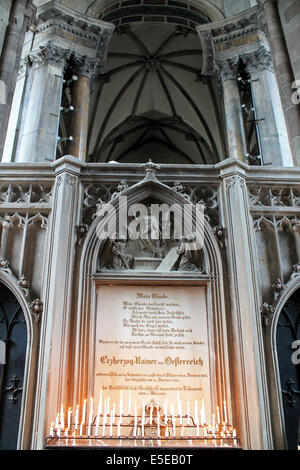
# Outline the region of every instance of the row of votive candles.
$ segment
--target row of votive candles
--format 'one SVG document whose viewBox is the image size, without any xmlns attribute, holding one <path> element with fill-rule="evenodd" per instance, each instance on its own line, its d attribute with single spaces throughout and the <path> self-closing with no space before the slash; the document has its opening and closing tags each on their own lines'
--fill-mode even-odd
<svg viewBox="0 0 300 470">
<path fill-rule="evenodd" d="M 129 417 L 134 416 L 133 427 L 133 437 L 137 437 L 139 426 L 141 429 L 141 436 L 144 437 L 146 421 L 150 425 L 157 425 L 157 436 L 161 437 L 161 427 L 164 426 L 164 432 L 166 437 L 176 437 L 176 432 L 180 426 L 180 438 L 186 435 L 186 426 L 183 425 L 183 417 L 188 427 L 194 427 L 197 433 L 197 437 L 200 437 L 200 428 L 203 428 L 204 438 L 209 434 L 213 436 L 219 435 L 223 438 L 236 438 L 236 432 L 228 423 L 226 402 L 224 402 L 221 411 L 218 406 L 216 414 L 212 414 L 211 424 L 207 424 L 206 419 L 204 400 L 195 400 L 192 413 L 190 402 L 187 402 L 185 411 L 184 413 L 182 403 L 179 392 L 177 395 L 177 415 L 175 415 L 175 407 L 172 402 L 168 407 L 168 400 L 165 400 L 162 413 L 155 404 L 146 405 L 144 400 L 142 404 L 142 413 L 138 416 L 138 402 L 131 402 L 131 393 L 129 391 L 127 416 L 124 412 L 122 391 L 120 392 L 119 411 L 118 416 L 116 413 L 116 404 L 110 405 L 110 397 L 104 398 L 101 390 L 98 403 L 97 412 L 95 419 L 94 401 L 93 397 L 84 400 L 80 419 L 80 408 L 77 404 L 74 416 L 74 425 L 72 421 L 73 412 L 71 406 L 66 413 L 64 405 L 61 405 L 60 410 L 57 414 L 55 423 L 51 423 L 49 435 L 53 437 L 55 433 L 59 438 L 63 436 L 68 437 L 72 429 L 72 436 L 82 437 L 86 434 L 89 438 L 93 435 L 96 437 L 115 436 L 120 437 L 124 417 Z M 134 414 L 131 414 L 131 408 L 133 404 Z M 146 406 L 149 411 L 146 417 Z M 116 433 L 112 432 L 116 429 Z"/>
</svg>

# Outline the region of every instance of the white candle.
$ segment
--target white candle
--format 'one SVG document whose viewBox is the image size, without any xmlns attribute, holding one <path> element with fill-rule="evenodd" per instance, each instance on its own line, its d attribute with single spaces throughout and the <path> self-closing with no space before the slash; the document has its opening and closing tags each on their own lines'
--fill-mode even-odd
<svg viewBox="0 0 300 470">
<path fill-rule="evenodd" d="M 160 414 L 158 410 L 157 415 L 157 435 L 159 439 L 160 436 Z"/>
<path fill-rule="evenodd" d="M 183 438 L 184 434 L 184 426 L 182 426 L 181 431 L 181 438 Z"/>
<path fill-rule="evenodd" d="M 88 431 L 88 436 L 92 435 L 91 434 L 91 428 L 93 417 L 93 397 L 91 397 L 90 400 L 90 409 L 89 414 Z"/>
<path fill-rule="evenodd" d="M 65 425 L 64 427 L 64 406 L 62 403 L 61 408 L 60 417 L 60 421 L 61 429 L 64 429 Z"/>
<path fill-rule="evenodd" d="M 224 420 L 226 424 L 227 422 L 227 412 L 226 401 L 224 401 L 223 405 L 224 415 Z"/>
<path fill-rule="evenodd" d="M 80 428 L 80 437 L 84 436 L 83 435 L 83 423 L 81 423 Z"/>
<path fill-rule="evenodd" d="M 50 428 L 50 432 L 49 433 L 50 437 L 53 437 L 54 433 L 54 422 L 52 422 Z"/>
<path fill-rule="evenodd" d="M 197 437 L 199 437 L 199 420 L 197 420 Z"/>
<path fill-rule="evenodd" d="M 103 416 L 102 431 L 102 436 L 105 437 L 105 433 L 106 419 L 106 413 L 104 417 Z"/>
<path fill-rule="evenodd" d="M 217 423 L 220 424 L 220 413 L 219 406 L 217 406 Z"/>
<path fill-rule="evenodd" d="M 59 412 L 56 417 L 55 425 L 55 429 L 58 429 L 59 425 L 59 415 L 60 417 Z"/>
<path fill-rule="evenodd" d="M 137 405 L 135 401 L 134 410 L 134 432 L 133 430 L 134 437 L 136 437 L 137 425 Z"/>
<path fill-rule="evenodd" d="M 72 409 L 70 406 L 68 409 L 68 429 L 70 429 L 71 425 L 71 421 Z"/>
<path fill-rule="evenodd" d="M 119 410 L 120 419 L 122 422 L 123 408 L 123 394 L 121 389 L 120 395 L 120 399 Z"/>
<path fill-rule="evenodd" d="M 117 433 L 118 437 L 120 437 L 121 431 L 120 432 L 121 426 L 121 420 L 119 420 L 118 424 Z"/>
<path fill-rule="evenodd" d="M 96 418 L 96 424 L 95 433 L 95 437 L 99 436 L 98 435 L 99 428 L 100 422 L 100 415 L 98 414 Z"/>
<path fill-rule="evenodd" d="M 167 424 L 168 414 L 168 401 L 167 399 L 164 403 L 164 412 L 165 424 Z"/>
<path fill-rule="evenodd" d="M 100 393 L 98 405 L 98 415 L 101 416 L 102 412 L 102 404 L 103 398 L 102 394 L 103 396 L 103 392 L 101 389 Z"/>
<path fill-rule="evenodd" d="M 82 422 L 83 424 L 85 423 L 86 409 L 86 404 L 87 400 L 85 398 L 83 406 L 82 418 Z"/>
<path fill-rule="evenodd" d="M 113 431 L 112 432 L 113 426 L 112 428 L 113 424 L 113 410 L 110 417 L 110 437 L 112 437 Z"/>
<path fill-rule="evenodd" d="M 145 417 L 145 403 L 143 399 L 142 408 L 142 437 L 144 437 L 144 433 Z"/>
<path fill-rule="evenodd" d="M 215 414 L 213 414 L 212 417 L 212 433 L 214 436 L 215 432 Z"/>
<path fill-rule="evenodd" d="M 196 423 L 198 419 L 198 402 L 199 401 L 195 400 L 194 405 L 194 422 Z"/>
<path fill-rule="evenodd" d="M 169 431 L 168 426 L 166 426 L 165 435 L 165 437 L 168 437 L 169 435 Z"/>
<path fill-rule="evenodd" d="M 174 411 L 174 406 L 175 405 L 171 404 L 171 414 L 172 418 L 173 430 L 173 435 L 175 438 L 176 434 L 175 420 Z"/>
<path fill-rule="evenodd" d="M 128 404 L 128 414 L 130 417 L 131 413 L 131 392 L 129 389 Z"/>
<path fill-rule="evenodd" d="M 153 415 L 153 405 L 151 402 L 150 413 L 150 425 L 152 425 Z"/>
<path fill-rule="evenodd" d="M 201 413 L 201 425 L 204 425 L 205 423 L 205 406 L 204 401 L 202 398 Z"/>
<path fill-rule="evenodd" d="M 75 414 L 75 429 L 77 432 L 79 421 L 79 404 L 77 404 Z"/>
<path fill-rule="evenodd" d="M 178 390 L 177 392 L 177 413 L 179 416 L 180 412 L 180 395 Z"/>
<path fill-rule="evenodd" d="M 190 424 L 190 402 L 187 402 L 187 423 Z"/>
<path fill-rule="evenodd" d="M 182 404 L 180 400 L 179 402 L 179 422 L 181 426 L 182 424 Z"/>
</svg>

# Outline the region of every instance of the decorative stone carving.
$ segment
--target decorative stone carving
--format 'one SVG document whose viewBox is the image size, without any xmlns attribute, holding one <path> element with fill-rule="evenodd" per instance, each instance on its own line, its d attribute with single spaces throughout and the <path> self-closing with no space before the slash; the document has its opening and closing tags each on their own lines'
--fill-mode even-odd
<svg viewBox="0 0 300 470">
<path fill-rule="evenodd" d="M 247 71 L 251 74 L 258 70 L 264 70 L 264 69 L 268 70 L 273 71 L 273 64 L 272 57 L 269 51 L 263 46 L 262 46 L 255 51 L 248 54 L 241 54 L 241 58 L 246 67 Z"/>
<path fill-rule="evenodd" d="M 196 239 L 195 235 L 191 234 L 191 235 L 187 237 L 183 237 L 179 244 L 177 251 L 179 258 L 178 266 L 177 271 L 197 271 L 204 272 L 199 269 L 196 263 L 198 262 L 198 250 L 194 250 L 189 246 L 196 243 Z"/>
<path fill-rule="evenodd" d="M 71 56 L 73 52 L 69 49 L 65 49 L 57 46 L 50 42 L 46 45 L 41 47 L 37 50 L 30 52 L 29 57 L 30 61 L 37 66 L 41 66 L 46 64 L 50 64 L 55 65 L 59 67 L 64 68 Z"/>
<path fill-rule="evenodd" d="M 263 325 L 267 327 L 272 319 L 274 314 L 275 309 L 274 306 L 267 304 L 269 303 L 265 303 L 261 306 L 260 313 L 262 318 L 263 324 Z"/>
<path fill-rule="evenodd" d="M 237 56 L 238 57 L 229 58 L 217 61 L 217 74 L 220 81 L 223 82 L 226 80 L 233 80 L 237 79 L 238 65 L 239 61 L 239 57 Z"/>
<path fill-rule="evenodd" d="M 17 282 L 17 284 L 19 287 L 24 293 L 26 298 L 29 298 L 30 296 L 30 283 L 23 274 Z"/>
<path fill-rule="evenodd" d="M 185 187 L 178 181 L 176 182 L 175 182 L 173 187 L 171 188 L 175 191 L 180 194 L 186 199 L 189 201 L 191 201 L 191 194 L 187 194 L 189 193 L 185 192 Z M 191 193 L 191 189 L 190 192 Z"/>
<path fill-rule="evenodd" d="M 78 244 L 81 245 L 82 245 L 83 240 L 86 234 L 88 233 L 89 229 L 89 225 L 87 224 L 81 223 L 77 228 L 78 240 Z"/>
<path fill-rule="evenodd" d="M 37 323 L 40 319 L 43 309 L 43 304 L 40 299 L 36 299 L 28 305 L 31 313 L 33 317 L 35 322 Z"/>
<path fill-rule="evenodd" d="M 116 191 L 112 194 L 111 199 L 112 200 L 118 197 L 130 187 L 128 185 L 124 180 L 119 183 L 117 187 L 117 191 Z"/>
<path fill-rule="evenodd" d="M 10 268 L 9 267 L 9 263 L 6 259 L 1 256 L 0 259 L 0 270 L 4 271 L 5 272 L 10 275 L 12 275 L 12 272 Z"/>
<path fill-rule="evenodd" d="M 119 270 L 126 269 L 131 269 L 133 266 L 133 260 L 134 262 L 133 256 L 127 254 L 126 249 L 126 240 L 124 239 L 120 239 L 112 242 L 112 253 L 113 257 L 112 264 L 113 269 Z"/>
</svg>

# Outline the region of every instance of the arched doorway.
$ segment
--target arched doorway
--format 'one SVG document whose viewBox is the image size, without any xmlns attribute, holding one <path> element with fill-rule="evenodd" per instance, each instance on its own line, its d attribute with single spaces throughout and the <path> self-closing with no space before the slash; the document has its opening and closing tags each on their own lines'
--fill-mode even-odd
<svg viewBox="0 0 300 470">
<path fill-rule="evenodd" d="M 287 445 L 289 449 L 297 449 L 298 435 L 298 430 L 300 415 L 300 365 L 295 359 L 295 341 L 300 340 L 300 289 L 298 289 L 286 302 L 281 311 L 277 324 L 276 341 L 281 387 Z"/>
<path fill-rule="evenodd" d="M 15 296 L 4 284 L 0 283 L 0 387 L 0 449 L 9 450 L 17 449 L 22 399 L 25 362 L 27 342 L 27 327 L 25 318 L 21 307 Z"/>
</svg>

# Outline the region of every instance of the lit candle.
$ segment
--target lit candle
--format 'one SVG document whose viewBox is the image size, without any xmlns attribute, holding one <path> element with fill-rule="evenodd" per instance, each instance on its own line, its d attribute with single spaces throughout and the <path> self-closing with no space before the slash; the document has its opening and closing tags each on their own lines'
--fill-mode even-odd
<svg viewBox="0 0 300 470">
<path fill-rule="evenodd" d="M 205 423 L 206 418 L 205 417 L 205 406 L 204 401 L 202 398 L 201 411 L 201 425 L 203 426 Z"/>
<path fill-rule="evenodd" d="M 198 402 L 199 401 L 195 400 L 194 405 L 194 422 L 196 423 L 198 419 Z"/>
<path fill-rule="evenodd" d="M 106 411 L 105 414 L 103 418 L 102 429 L 102 437 L 105 437 L 105 433 L 106 419 L 107 419 L 106 416 Z"/>
<path fill-rule="evenodd" d="M 174 406 L 175 405 L 171 404 L 171 413 L 172 419 L 173 431 L 173 435 L 175 438 L 176 434 L 175 420 L 174 411 Z"/>
<path fill-rule="evenodd" d="M 215 435 L 215 414 L 213 414 L 212 417 L 212 434 Z"/>
<path fill-rule="evenodd" d="M 181 426 L 182 424 L 182 405 L 180 399 L 179 401 L 179 422 Z"/>
<path fill-rule="evenodd" d="M 160 414 L 158 410 L 157 412 L 157 435 L 159 439 L 160 436 Z"/>
<path fill-rule="evenodd" d="M 70 406 L 68 409 L 68 429 L 70 429 L 71 425 L 71 421 L 72 409 Z"/>
<path fill-rule="evenodd" d="M 110 437 L 112 437 L 113 431 L 112 432 L 113 426 L 112 428 L 113 424 L 113 417 L 114 411 L 113 409 L 110 417 Z"/>
<path fill-rule="evenodd" d="M 96 418 L 96 424 L 95 433 L 95 437 L 99 436 L 98 435 L 98 433 L 100 422 L 100 415 L 98 414 Z"/>
<path fill-rule="evenodd" d="M 50 428 L 50 432 L 49 433 L 50 437 L 53 437 L 54 433 L 54 422 L 52 422 Z"/>
<path fill-rule="evenodd" d="M 150 425 L 152 425 L 153 415 L 153 405 L 151 402 L 150 411 Z"/>
<path fill-rule="evenodd" d="M 165 437 L 168 437 L 169 435 L 169 431 L 168 426 L 166 426 L 165 435 Z"/>
<path fill-rule="evenodd" d="M 143 399 L 142 408 L 142 437 L 144 437 L 144 433 L 145 417 L 145 403 Z"/>
<path fill-rule="evenodd" d="M 128 403 L 128 414 L 130 417 L 131 413 L 131 390 L 129 390 Z"/>
<path fill-rule="evenodd" d="M 226 424 L 227 422 L 227 412 L 226 401 L 224 401 L 223 405 L 224 415 L 224 420 Z"/>
<path fill-rule="evenodd" d="M 187 423 L 190 424 L 190 402 L 187 402 Z"/>
<path fill-rule="evenodd" d="M 120 432 L 121 426 L 121 420 L 119 420 L 117 429 L 117 433 L 118 437 L 120 437 L 121 431 Z"/>
<path fill-rule="evenodd" d="M 59 412 L 56 417 L 55 425 L 55 429 L 58 429 L 59 425 L 59 415 L 60 417 Z"/>
<path fill-rule="evenodd" d="M 197 426 L 197 436 L 199 439 L 199 421 L 197 418 L 197 424 L 196 422 Z"/>
<path fill-rule="evenodd" d="M 120 399 L 119 410 L 120 419 L 122 422 L 123 408 L 123 394 L 121 389 L 120 395 Z"/>
<path fill-rule="evenodd" d="M 83 435 L 83 423 L 81 423 L 80 428 L 80 437 L 84 436 Z"/>
<path fill-rule="evenodd" d="M 91 432 L 91 428 L 93 417 L 93 397 L 91 397 L 90 400 L 90 409 L 89 414 L 88 431 L 88 435 L 90 438 Z"/>
<path fill-rule="evenodd" d="M 77 404 L 75 412 L 75 429 L 77 432 L 79 421 L 79 404 Z"/>
<path fill-rule="evenodd" d="M 220 424 L 220 413 L 219 406 L 217 406 L 217 423 Z"/>
<path fill-rule="evenodd" d="M 64 406 L 62 403 L 61 407 L 60 418 L 61 429 L 64 429 L 65 425 L 64 427 Z"/>
<path fill-rule="evenodd" d="M 181 438 L 183 438 L 184 434 L 184 426 L 182 426 L 181 431 Z"/>
<path fill-rule="evenodd" d="M 177 392 L 177 413 L 179 416 L 180 412 L 180 394 L 178 390 Z"/>
<path fill-rule="evenodd" d="M 165 424 L 167 424 L 168 414 L 168 400 L 165 400 L 164 405 L 164 414 Z"/>
<path fill-rule="evenodd" d="M 85 421 L 86 411 L 86 406 L 87 400 L 85 399 L 84 401 L 82 415 L 82 422 L 84 425 Z"/>
<path fill-rule="evenodd" d="M 57 431 L 57 435 L 60 439 L 61 432 L 60 434 L 60 425 L 58 425 Z"/>
<path fill-rule="evenodd" d="M 137 425 L 137 405 L 135 401 L 134 410 L 134 432 L 133 430 L 134 437 L 136 437 Z"/>
<path fill-rule="evenodd" d="M 101 388 L 99 399 L 98 406 L 98 415 L 101 416 L 102 412 L 102 408 L 103 392 Z"/>
</svg>

